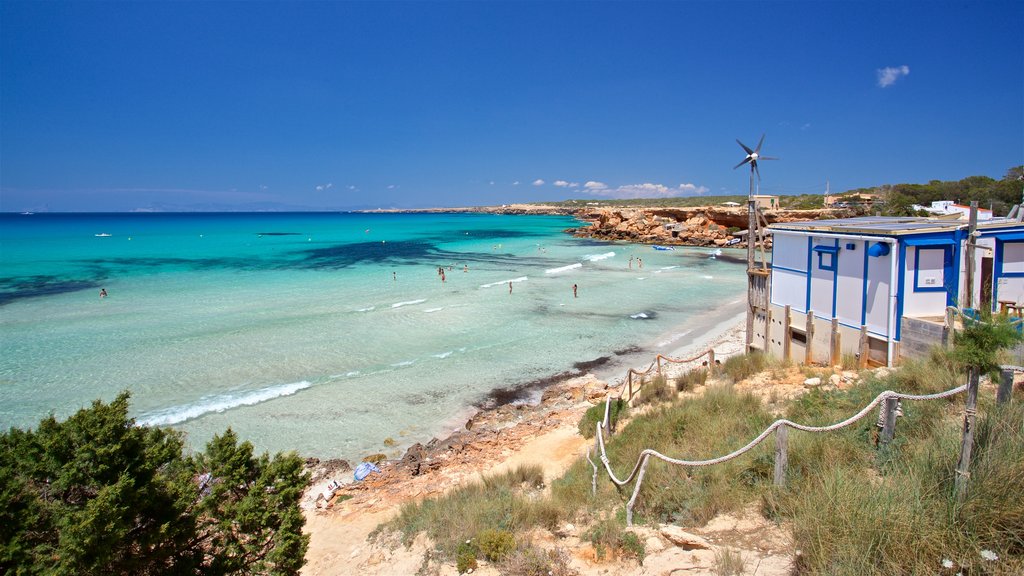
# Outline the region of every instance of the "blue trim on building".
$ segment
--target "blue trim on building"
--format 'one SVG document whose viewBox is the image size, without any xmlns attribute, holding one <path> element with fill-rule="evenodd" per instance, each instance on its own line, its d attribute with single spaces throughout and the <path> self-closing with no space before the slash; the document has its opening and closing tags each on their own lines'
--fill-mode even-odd
<svg viewBox="0 0 1024 576">
<path fill-rule="evenodd" d="M 836 318 L 837 312 L 837 299 L 838 277 L 838 272 L 839 264 L 838 260 L 839 254 L 839 239 L 836 238 L 832 257 L 833 259 L 832 297 L 831 318 Z M 823 253 L 820 251 L 819 255 Z"/>
<path fill-rule="evenodd" d="M 948 245 L 920 245 L 916 246 L 914 267 L 914 275 L 913 292 L 940 292 L 947 291 L 947 287 L 952 275 L 952 244 Z M 933 287 L 920 285 L 920 263 L 922 251 L 942 250 L 943 264 L 943 278 L 941 284 Z"/>
<path fill-rule="evenodd" d="M 901 320 L 903 316 L 906 268 L 906 244 L 899 240 L 898 261 L 897 259 L 898 274 L 896 313 L 894 320 L 895 324 L 895 334 L 893 340 L 899 341 L 901 334 Z"/>
<path fill-rule="evenodd" d="M 805 313 L 810 310 L 811 302 L 811 282 L 812 276 L 811 272 L 812 258 L 813 250 L 812 252 L 813 236 L 808 236 L 807 241 L 807 269 L 806 296 Z"/>
<path fill-rule="evenodd" d="M 808 271 L 801 270 L 782 266 L 772 265 L 772 268 L 780 270 L 794 273 L 803 275 L 808 274 Z"/>
<path fill-rule="evenodd" d="M 866 325 L 866 313 L 868 289 L 869 259 L 868 246 L 868 242 L 863 240 L 864 247 L 863 270 L 862 275 L 863 279 L 861 309 L 861 326 Z"/>
</svg>

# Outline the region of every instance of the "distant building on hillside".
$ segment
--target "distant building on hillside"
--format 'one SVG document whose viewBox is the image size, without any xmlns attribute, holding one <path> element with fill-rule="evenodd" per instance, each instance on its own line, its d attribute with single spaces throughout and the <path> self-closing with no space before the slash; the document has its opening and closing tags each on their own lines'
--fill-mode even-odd
<svg viewBox="0 0 1024 576">
<path fill-rule="evenodd" d="M 755 201 L 757 208 L 765 210 L 774 210 L 779 209 L 779 196 L 767 195 L 753 195 L 751 198 Z"/>
<path fill-rule="evenodd" d="M 720 205 L 727 207 L 738 207 L 742 204 L 736 202 L 729 201 L 725 202 L 724 202 Z"/>
<path fill-rule="evenodd" d="M 826 194 L 824 197 L 824 204 L 826 208 L 830 208 L 834 207 L 838 208 L 855 206 L 859 207 L 870 208 L 881 202 L 881 198 L 878 194 L 862 193 L 834 195 Z"/>
<path fill-rule="evenodd" d="M 919 205 L 913 205 L 914 210 L 922 210 L 938 216 L 947 216 L 956 215 L 962 220 L 969 220 L 970 207 L 956 203 L 952 201 L 936 201 L 931 203 L 931 207 L 926 207 Z M 978 221 L 993 219 L 993 214 L 992 210 L 980 208 L 978 210 Z"/>
</svg>

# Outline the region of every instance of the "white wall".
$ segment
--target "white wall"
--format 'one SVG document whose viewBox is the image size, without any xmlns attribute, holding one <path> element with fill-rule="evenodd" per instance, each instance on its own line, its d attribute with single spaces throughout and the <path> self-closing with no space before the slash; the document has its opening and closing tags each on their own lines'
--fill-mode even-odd
<svg viewBox="0 0 1024 576">
<path fill-rule="evenodd" d="M 783 306 L 789 305 L 794 310 L 805 311 L 806 301 L 807 238 L 803 236 L 787 235 L 778 231 L 773 234 L 773 244 L 772 259 L 773 269 L 771 303 Z M 793 272 L 780 269 L 780 267 L 798 270 L 805 273 Z"/>
<path fill-rule="evenodd" d="M 868 258 L 867 312 L 865 322 L 870 332 L 891 336 L 895 336 L 895 324 L 886 318 L 895 318 L 896 311 L 894 303 L 890 306 L 889 299 L 890 281 L 895 283 L 896 279 L 890 279 L 892 271 L 892 259 L 897 256 L 895 250 L 891 249 L 888 255 Z M 886 331 L 891 327 L 892 335 Z"/>
<path fill-rule="evenodd" d="M 812 237 L 812 254 L 810 266 L 811 274 L 811 297 L 810 308 L 818 317 L 831 317 L 833 301 L 833 271 L 821 269 L 819 265 L 819 255 L 813 251 L 813 247 L 821 245 L 828 246 L 834 246 L 836 242 L 835 237 Z M 840 255 L 836 254 L 837 260 Z"/>
<path fill-rule="evenodd" d="M 846 240 L 839 238 L 838 267 L 838 284 L 836 294 L 836 316 L 840 322 L 848 326 L 860 327 L 863 295 L 863 275 L 865 242 L 860 240 Z M 847 248 L 851 244 L 853 249 Z"/>
</svg>

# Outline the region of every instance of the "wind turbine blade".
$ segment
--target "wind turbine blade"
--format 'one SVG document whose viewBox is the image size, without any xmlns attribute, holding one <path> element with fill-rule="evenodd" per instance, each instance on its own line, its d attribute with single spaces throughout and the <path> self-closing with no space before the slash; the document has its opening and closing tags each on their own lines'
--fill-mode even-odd
<svg viewBox="0 0 1024 576">
<path fill-rule="evenodd" d="M 751 161 L 752 160 L 748 157 L 741 162 L 735 166 L 734 165 L 734 170 L 747 163 Z"/>
<path fill-rule="evenodd" d="M 752 169 L 756 172 L 758 181 L 760 181 L 761 178 L 760 177 L 759 170 L 757 166 L 757 163 L 752 163 Z"/>
<path fill-rule="evenodd" d="M 755 152 L 759 152 L 762 146 L 765 139 L 765 134 L 763 133 L 761 138 L 755 150 Z"/>
<path fill-rule="evenodd" d="M 746 151 L 746 153 L 749 155 L 754 153 L 754 151 L 752 150 L 736 138 L 737 143 Z"/>
<path fill-rule="evenodd" d="M 763 156 L 759 156 L 758 160 L 777 160 L 780 158 L 776 157 L 771 157 Z"/>
</svg>

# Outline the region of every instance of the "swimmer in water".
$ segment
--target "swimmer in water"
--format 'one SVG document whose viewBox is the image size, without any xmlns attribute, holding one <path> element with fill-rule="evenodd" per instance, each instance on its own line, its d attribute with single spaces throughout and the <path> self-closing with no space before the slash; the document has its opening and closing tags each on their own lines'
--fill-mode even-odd
<svg viewBox="0 0 1024 576">
<path fill-rule="evenodd" d="M 575 299 L 577 296 L 577 284 L 574 284 L 573 287 L 573 293 Z"/>
<path fill-rule="evenodd" d="M 104 289 L 106 288 L 101 288 L 100 293 L 99 291 L 99 296 L 101 299 L 107 297 L 107 291 Z"/>
</svg>

